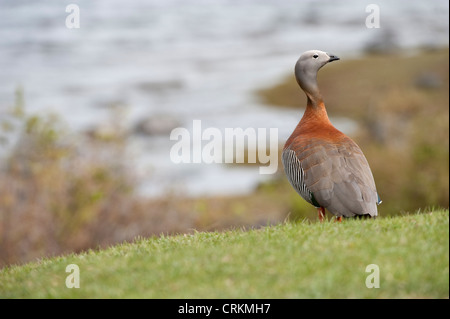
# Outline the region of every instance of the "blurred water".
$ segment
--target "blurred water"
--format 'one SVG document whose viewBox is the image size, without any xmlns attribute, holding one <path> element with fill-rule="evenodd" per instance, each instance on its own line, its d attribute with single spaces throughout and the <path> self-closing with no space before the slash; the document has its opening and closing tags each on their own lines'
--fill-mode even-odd
<svg viewBox="0 0 450 319">
<path fill-rule="evenodd" d="M 111 117 L 111 105 L 127 109 L 123 124 L 130 129 L 144 118 L 170 118 L 177 126 L 192 127 L 192 119 L 201 119 L 205 127 L 279 127 L 279 141 L 285 140 L 301 117 L 301 111 L 273 109 L 262 105 L 253 90 L 276 83 L 292 70 L 296 60 L 303 51 L 314 48 L 332 52 L 345 58 L 357 57 L 369 43 L 389 33 L 400 48 L 448 45 L 448 2 L 443 0 L 379 1 L 348 0 L 344 1 L 243 1 L 221 0 L 216 1 L 140 0 L 129 2 L 118 0 L 39 1 L 27 0 L 0 0 L 0 107 L 14 105 L 14 90 L 19 86 L 24 87 L 26 107 L 30 112 L 44 113 L 51 111 L 59 113 L 74 131 L 83 131 L 103 124 Z M 257 167 L 249 168 L 199 164 L 173 164 L 168 156 L 172 144 L 168 132 L 154 136 L 133 135 L 129 141 L 130 164 L 149 174 L 141 188 L 144 194 L 156 195 L 168 190 L 193 195 L 247 192 L 267 176 L 259 176 Z M 366 7 L 370 2 L 380 6 L 381 29 L 366 29 Z M 81 28 L 67 29 L 65 6 L 71 3 L 78 4 L 81 12 Z M 332 123 L 345 132 L 350 132 L 354 124 L 344 119 L 334 119 Z"/>
</svg>

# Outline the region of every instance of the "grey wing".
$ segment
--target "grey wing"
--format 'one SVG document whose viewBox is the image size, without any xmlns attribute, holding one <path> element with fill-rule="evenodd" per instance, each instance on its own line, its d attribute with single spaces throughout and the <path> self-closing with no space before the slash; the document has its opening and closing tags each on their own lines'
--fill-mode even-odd
<svg viewBox="0 0 450 319">
<path fill-rule="evenodd" d="M 318 203 L 337 216 L 351 217 L 357 215 L 364 215 L 377 216 L 377 210 L 378 196 L 370 168 L 365 157 L 360 149 L 352 140 L 348 139 L 343 144 L 322 143 L 318 142 L 304 150 L 296 153 L 298 157 L 305 175 L 304 180 L 305 185 L 311 192 Z"/>
</svg>

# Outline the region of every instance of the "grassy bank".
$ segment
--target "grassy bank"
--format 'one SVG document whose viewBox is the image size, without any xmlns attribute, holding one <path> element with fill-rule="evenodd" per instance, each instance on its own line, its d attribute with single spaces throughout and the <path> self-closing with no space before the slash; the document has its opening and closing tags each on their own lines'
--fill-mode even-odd
<svg viewBox="0 0 450 319">
<path fill-rule="evenodd" d="M 224 232 L 215 232 L 144 239 L 98 251 L 49 259 L 20 266 L 10 267 L 0 270 L 0 298 L 101 298 L 105 297 L 168 298 L 383 298 L 449 298 L 449 213 L 447 209 L 430 212 L 373 220 L 350 220 L 340 224 L 332 222 L 318 223 L 303 222 L 282 224 L 249 231 L 236 230 Z M 80 288 L 66 288 L 65 281 L 68 274 L 65 270 L 68 264 L 77 264 L 80 270 Z M 380 288 L 367 288 L 365 282 L 368 275 L 365 267 L 371 263 L 379 266 Z"/>
</svg>

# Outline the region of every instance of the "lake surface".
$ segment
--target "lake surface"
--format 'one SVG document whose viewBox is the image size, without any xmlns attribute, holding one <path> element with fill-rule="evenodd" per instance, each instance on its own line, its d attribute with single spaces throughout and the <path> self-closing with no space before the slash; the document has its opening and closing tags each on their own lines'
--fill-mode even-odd
<svg viewBox="0 0 450 319">
<path fill-rule="evenodd" d="M 258 168 L 216 164 L 173 164 L 169 155 L 174 142 L 168 138 L 173 126 L 191 128 L 195 119 L 201 120 L 203 127 L 228 128 L 278 128 L 278 138 L 282 143 L 289 135 L 302 115 L 302 110 L 287 110 L 264 105 L 255 94 L 255 90 L 273 85 L 293 71 L 294 64 L 302 52 L 313 48 L 331 52 L 345 59 L 358 57 L 370 44 L 388 42 L 406 51 L 415 48 L 448 46 L 448 1 L 362 1 L 358 0 L 336 1 L 224 1 L 139 0 L 129 2 L 118 0 L 40 1 L 0 0 L 0 110 L 14 104 L 14 92 L 19 87 L 23 87 L 27 111 L 40 114 L 57 113 L 73 131 L 82 132 L 100 128 L 110 121 L 112 109 L 123 109 L 122 124 L 131 132 L 128 147 L 130 165 L 139 169 L 145 181 L 140 188 L 143 194 L 154 196 L 168 191 L 196 196 L 218 194 L 240 194 L 251 191 L 258 183 L 271 176 L 259 174 Z M 73 2 L 80 7 L 80 29 L 68 29 L 64 23 L 68 14 L 64 9 Z M 376 3 L 380 10 L 380 29 L 366 28 L 366 5 Z M 346 133 L 350 133 L 356 124 L 344 119 L 333 119 L 333 123 Z M 149 123 L 150 128 L 138 134 L 136 127 L 140 123 Z"/>
</svg>

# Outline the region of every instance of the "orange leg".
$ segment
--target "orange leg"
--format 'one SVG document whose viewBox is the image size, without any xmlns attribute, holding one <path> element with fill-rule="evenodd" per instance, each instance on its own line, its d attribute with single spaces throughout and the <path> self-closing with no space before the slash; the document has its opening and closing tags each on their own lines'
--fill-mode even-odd
<svg viewBox="0 0 450 319">
<path fill-rule="evenodd" d="M 323 207 L 319 207 L 318 209 L 319 221 L 322 222 L 324 221 L 325 215 L 325 209 Z"/>
<path fill-rule="evenodd" d="M 341 223 L 343 219 L 342 216 L 338 216 L 338 218 L 337 216 L 335 221 Z"/>
</svg>

